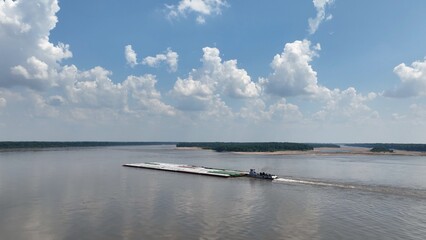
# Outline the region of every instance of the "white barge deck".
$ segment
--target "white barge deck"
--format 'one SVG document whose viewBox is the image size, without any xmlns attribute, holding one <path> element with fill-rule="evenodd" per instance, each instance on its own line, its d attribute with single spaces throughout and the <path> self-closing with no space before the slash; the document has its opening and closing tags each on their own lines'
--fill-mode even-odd
<svg viewBox="0 0 426 240">
<path fill-rule="evenodd" d="M 248 172 L 233 170 L 221 169 L 205 167 L 201 167 L 197 166 L 180 164 L 165 163 L 155 162 L 149 162 L 145 163 L 140 163 L 124 164 L 123 166 L 127 167 L 142 168 L 148 169 L 168 171 L 195 174 L 211 176 L 222 177 L 228 178 L 229 177 L 240 177 L 247 176 Z"/>
</svg>

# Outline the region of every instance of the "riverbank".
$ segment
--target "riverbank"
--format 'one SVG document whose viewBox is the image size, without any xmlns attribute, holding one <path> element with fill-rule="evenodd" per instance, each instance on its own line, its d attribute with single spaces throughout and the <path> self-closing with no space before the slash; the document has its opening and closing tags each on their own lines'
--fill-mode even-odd
<svg viewBox="0 0 426 240">
<path fill-rule="evenodd" d="M 323 156 L 332 155 L 387 155 L 392 156 L 390 155 L 401 156 L 426 156 L 426 152 L 407 151 L 399 150 L 395 150 L 392 152 L 370 152 L 370 148 L 352 147 L 343 147 L 339 148 L 315 148 L 314 150 L 302 151 L 287 151 L 265 152 L 232 152 L 236 154 L 249 155 L 319 155 Z"/>
<path fill-rule="evenodd" d="M 318 155 L 322 156 L 333 155 L 378 155 L 401 156 L 426 156 L 426 152 L 409 151 L 399 150 L 395 150 L 392 152 L 371 152 L 370 148 L 356 147 L 346 147 L 344 146 L 339 148 L 314 148 L 313 150 L 301 151 L 284 151 L 262 152 L 238 152 L 234 151 L 230 153 L 245 155 Z M 198 147 L 176 147 L 177 150 L 211 150 L 209 149 L 205 149 Z"/>
</svg>

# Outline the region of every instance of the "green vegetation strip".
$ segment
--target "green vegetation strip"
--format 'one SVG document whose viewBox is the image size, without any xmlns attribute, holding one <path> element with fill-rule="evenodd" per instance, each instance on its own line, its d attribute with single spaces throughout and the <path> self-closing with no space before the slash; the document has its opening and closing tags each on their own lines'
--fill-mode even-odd
<svg viewBox="0 0 426 240">
<path fill-rule="evenodd" d="M 179 143 L 175 145 L 178 147 L 198 147 L 204 149 L 209 149 L 214 150 L 218 152 L 264 152 L 287 151 L 304 151 L 313 150 L 313 147 L 308 144 L 299 143 L 281 142 L 186 142 L 184 143 Z"/>
<path fill-rule="evenodd" d="M 370 149 L 370 152 L 386 152 L 393 153 L 394 151 L 394 150 L 383 147 L 372 147 L 374 148 Z"/>
<path fill-rule="evenodd" d="M 175 144 L 175 142 L 106 142 L 88 141 L 66 142 L 41 141 L 22 141 L 18 142 L 12 141 L 5 141 L 0 143 L 0 149 L 26 149 L 24 148 L 32 149 L 53 148 L 76 147 L 91 147 L 114 146 L 129 146 L 150 145 L 162 145 Z"/>
<path fill-rule="evenodd" d="M 390 149 L 396 150 L 415 151 L 422 152 L 426 152 L 426 144 L 405 144 L 387 143 L 361 143 L 357 144 L 344 144 L 348 146 L 361 147 L 370 148 L 379 150 L 380 149 L 385 149 L 392 150 Z"/>
</svg>

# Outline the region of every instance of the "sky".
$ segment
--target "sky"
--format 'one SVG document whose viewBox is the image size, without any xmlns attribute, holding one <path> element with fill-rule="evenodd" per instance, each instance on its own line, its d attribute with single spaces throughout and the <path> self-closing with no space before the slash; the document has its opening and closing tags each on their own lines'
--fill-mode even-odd
<svg viewBox="0 0 426 240">
<path fill-rule="evenodd" d="M 424 19 L 426 0 L 377 0 L 373 1 L 313 0 L 274 0 L 268 1 L 226 0 L 85 0 L 0 0 L 0 141 L 275 141 L 339 143 L 362 142 L 426 143 L 426 23 Z"/>
</svg>

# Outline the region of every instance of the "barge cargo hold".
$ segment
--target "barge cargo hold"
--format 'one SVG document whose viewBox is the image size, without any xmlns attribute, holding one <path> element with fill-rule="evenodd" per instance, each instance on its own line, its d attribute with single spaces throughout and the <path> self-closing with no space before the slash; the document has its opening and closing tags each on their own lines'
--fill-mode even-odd
<svg viewBox="0 0 426 240">
<path fill-rule="evenodd" d="M 248 176 L 248 172 L 233 170 L 221 169 L 205 167 L 200 167 L 198 166 L 179 164 L 163 163 L 157 162 L 149 162 L 145 163 L 141 163 L 125 164 L 123 166 L 129 167 L 140 168 L 159 170 L 177 172 L 194 174 L 212 176 L 229 178 L 227 177 L 239 177 Z"/>
</svg>

